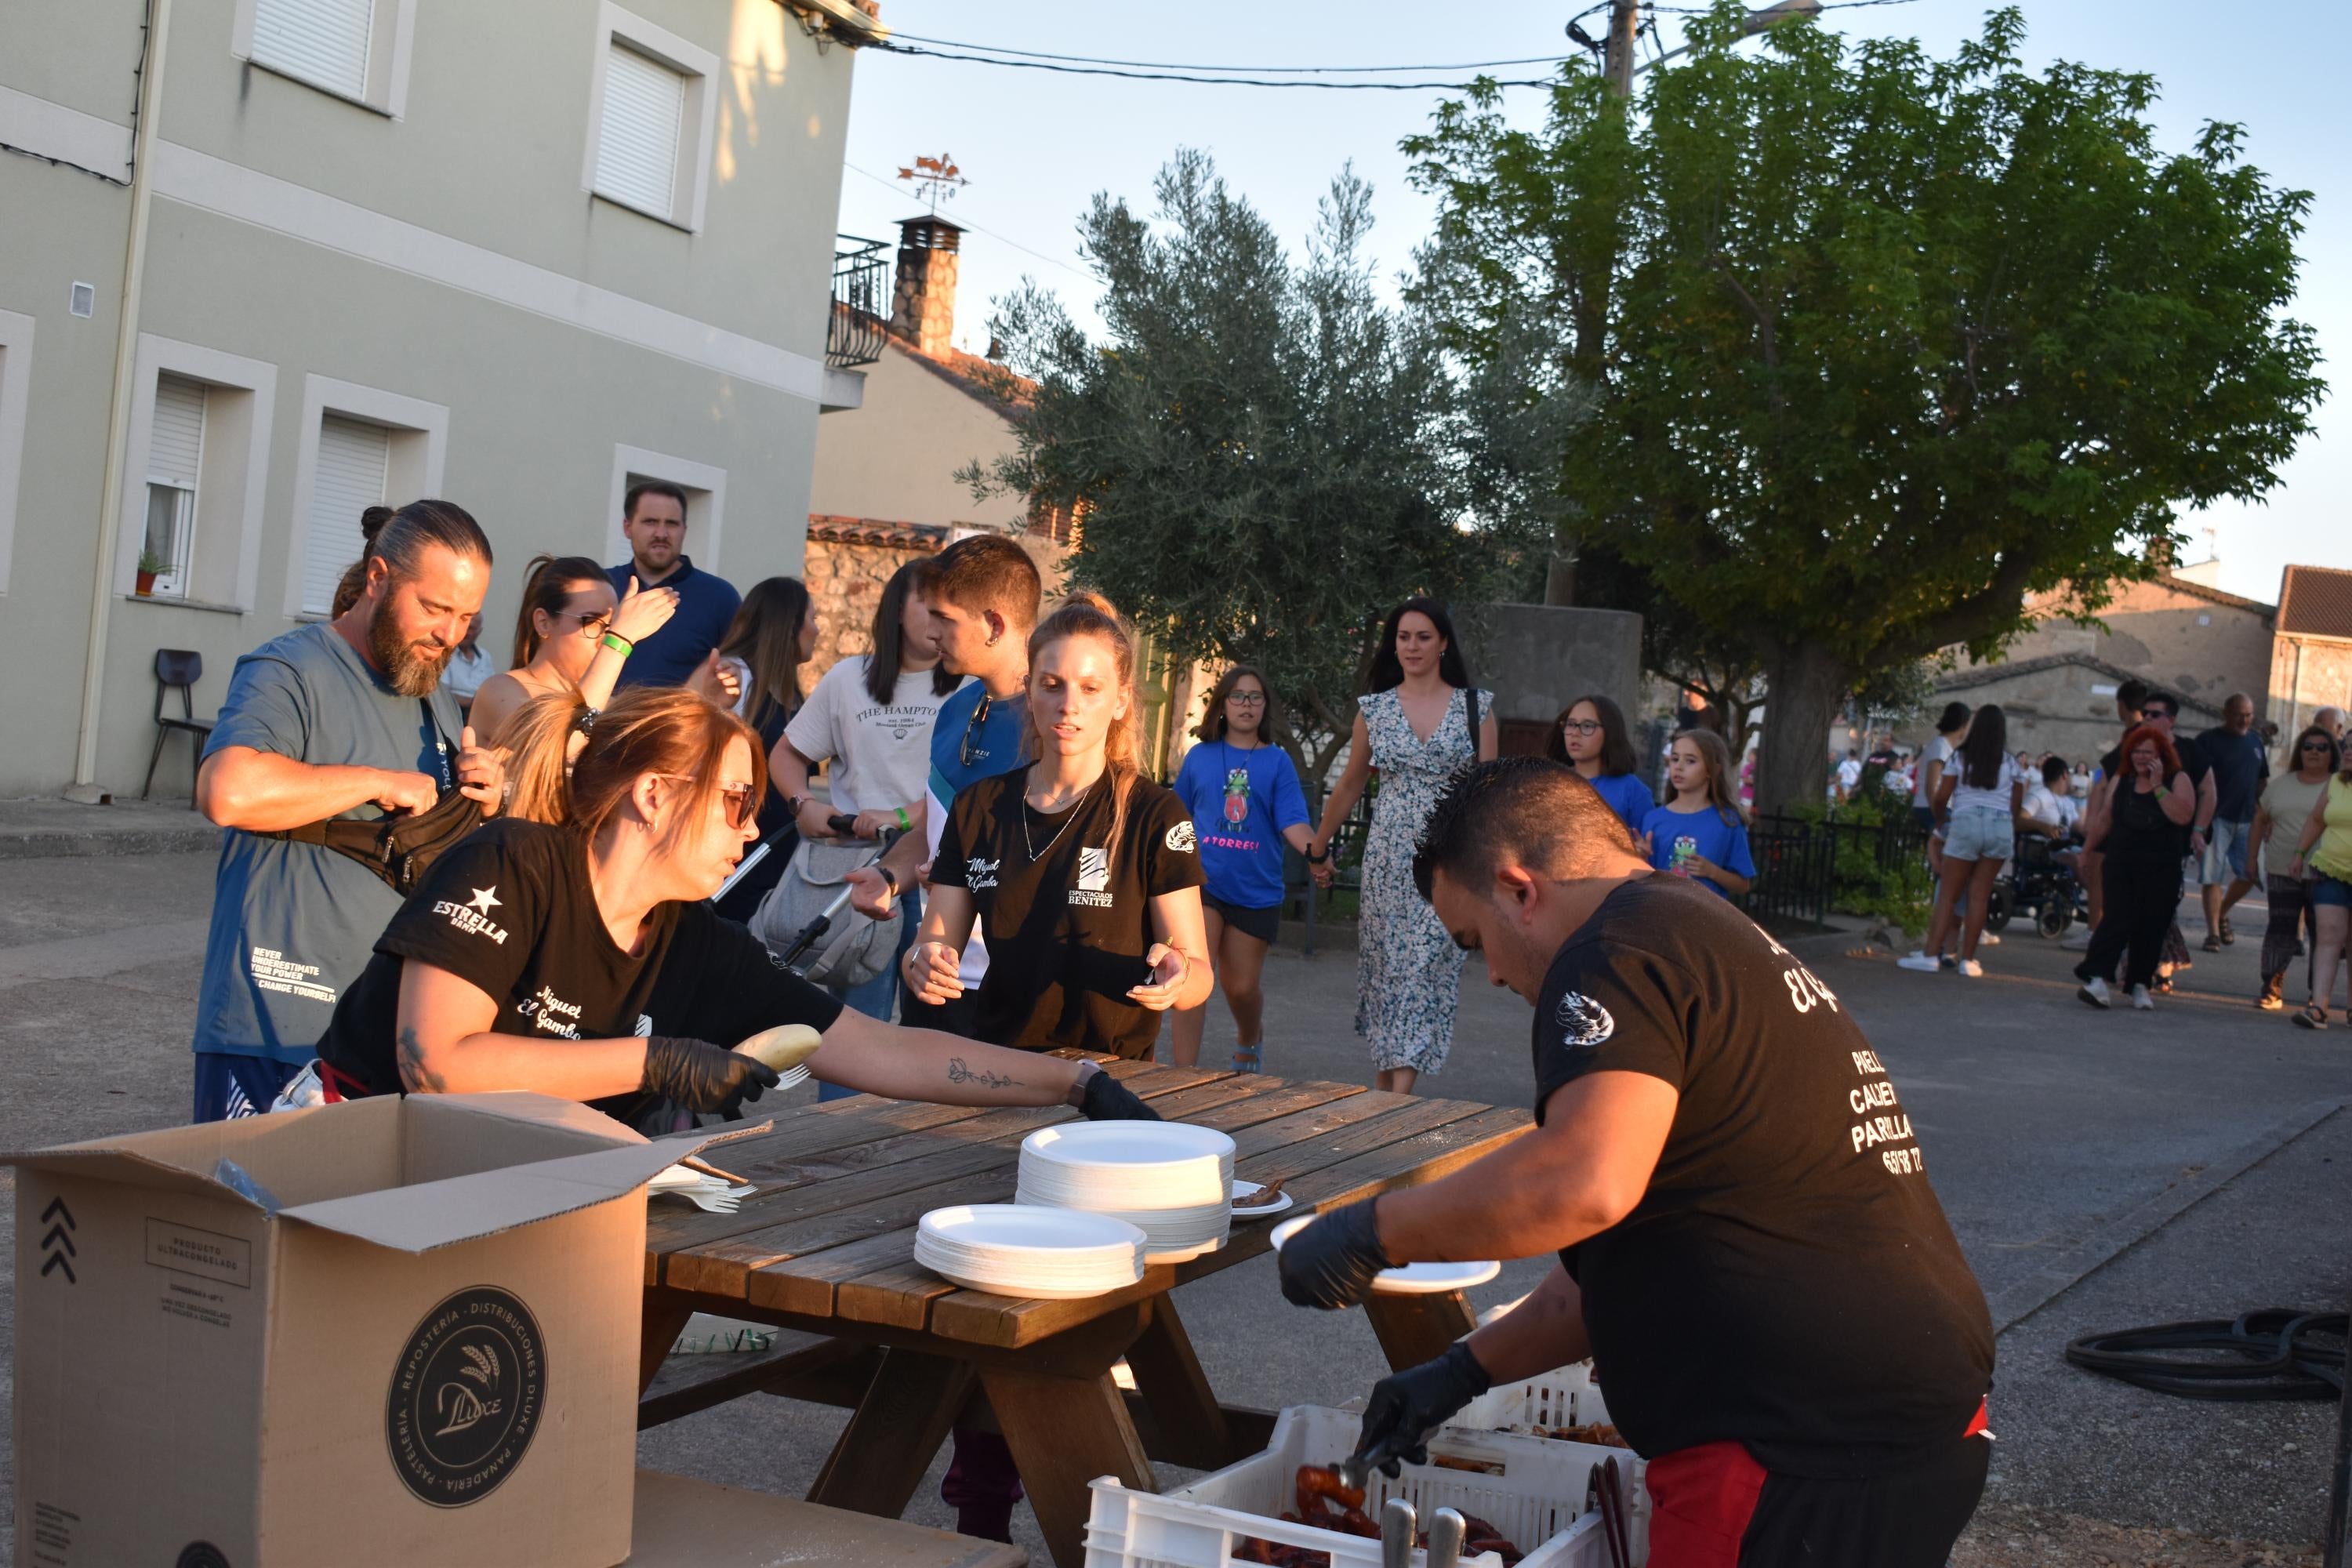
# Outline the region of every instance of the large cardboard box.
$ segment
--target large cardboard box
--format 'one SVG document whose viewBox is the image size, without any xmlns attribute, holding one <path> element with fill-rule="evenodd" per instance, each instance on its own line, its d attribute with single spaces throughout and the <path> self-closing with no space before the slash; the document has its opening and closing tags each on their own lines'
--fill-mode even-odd
<svg viewBox="0 0 2352 1568">
<path fill-rule="evenodd" d="M 629 1555 L 646 1179 L 706 1140 L 648 1141 L 584 1107 L 532 1094 L 386 1098 L 0 1156 L 17 1168 L 16 1397 L 16 1557 L 20 1568 L 352 1568 L 415 1563 L 609 1568 Z"/>
</svg>

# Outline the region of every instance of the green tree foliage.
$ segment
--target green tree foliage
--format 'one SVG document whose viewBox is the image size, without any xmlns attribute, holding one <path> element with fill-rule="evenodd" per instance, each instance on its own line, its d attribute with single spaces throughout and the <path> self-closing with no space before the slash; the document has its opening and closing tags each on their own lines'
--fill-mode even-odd
<svg viewBox="0 0 2352 1568">
<path fill-rule="evenodd" d="M 1759 47 L 1733 48 L 1741 7 L 1724 0 L 1694 26 L 1691 58 L 1651 74 L 1637 105 L 1611 101 L 1591 71 L 1571 71 L 1539 130 L 1513 130 L 1491 89 L 1443 107 L 1430 133 L 1406 143 L 1443 211 L 1419 294 L 1463 351 L 1484 353 L 1502 323 L 1532 311 L 1570 323 L 1571 364 L 1601 399 L 1561 470 L 1583 534 L 1636 572 L 1711 647 L 1745 649 L 1767 674 L 1769 698 L 1758 795 L 1767 808 L 1822 796 L 1828 727 L 1845 695 L 1877 673 L 1956 645 L 1982 658 L 2023 627 L 2023 596 L 2071 582 L 2095 614 L 2114 581 L 2148 575 L 2150 548 L 2175 536 L 2177 508 L 2267 491 L 2323 392 L 2313 331 L 2289 316 L 2306 193 L 2280 189 L 2242 161 L 2236 127 L 2208 125 L 2188 153 L 2160 153 L 2147 118 L 2157 87 L 2149 77 L 2063 63 L 2033 75 L 2021 65 L 2021 16 L 2004 9 L 1948 62 L 1905 40 L 1849 43 L 1807 22 L 1775 26 Z"/>
<path fill-rule="evenodd" d="M 1424 592 L 1464 610 L 1533 572 L 1558 510 L 1566 429 L 1586 408 L 1541 354 L 1550 334 L 1503 323 L 1475 367 L 1449 357 L 1433 335 L 1379 302 L 1363 246 L 1371 223 L 1370 186 L 1345 172 L 1334 182 L 1303 261 L 1293 262 L 1267 221 L 1225 187 L 1206 155 L 1181 151 L 1158 176 L 1156 223 L 1100 195 L 1080 224 L 1087 257 L 1099 282 L 1107 342 L 1090 341 L 1055 298 L 1032 283 L 1000 303 L 991 325 L 1013 365 L 1039 384 L 1012 457 L 964 475 L 982 493 L 1008 492 L 1084 508 L 1073 578 L 1105 593 L 1179 661 L 1246 661 L 1264 668 L 1292 715 L 1292 742 L 1309 780 L 1320 779 L 1350 726 L 1360 668 L 1382 616 L 1405 595 Z"/>
</svg>

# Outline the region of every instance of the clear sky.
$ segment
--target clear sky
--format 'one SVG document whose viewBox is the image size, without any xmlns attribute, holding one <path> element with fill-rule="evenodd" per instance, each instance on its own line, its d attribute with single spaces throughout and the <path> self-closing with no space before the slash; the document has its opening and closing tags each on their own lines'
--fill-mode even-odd
<svg viewBox="0 0 2352 1568">
<path fill-rule="evenodd" d="M 1278 90 L 1055 74 L 867 52 L 857 62 L 840 220 L 845 232 L 889 239 L 920 204 L 891 175 L 919 153 L 951 153 L 973 183 L 942 211 L 966 226 L 957 340 L 983 351 L 989 303 L 1030 274 L 1089 319 L 1095 289 L 1076 254 L 1076 224 L 1094 192 L 1110 191 L 1148 210 L 1151 177 L 1177 146 L 1210 152 L 1230 184 L 1295 240 L 1305 236 L 1328 179 L 1348 161 L 1376 185 L 1374 247 L 1385 269 L 1400 270 L 1429 229 L 1433 204 L 1407 186 L 1399 141 L 1424 127 L 1440 92 Z M 2297 314 L 2316 327 L 2335 392 L 2265 504 L 2225 503 L 2188 520 L 2192 562 L 2218 550 L 2223 588 L 2271 602 L 2288 562 L 2352 567 L 2344 501 L 2352 489 L 2352 122 L 2346 111 L 2345 62 L 2352 57 L 2352 5 L 2341 0 L 2279 0 L 2255 8 L 2176 0 L 2024 0 L 2031 63 L 2062 58 L 2154 74 L 2162 88 L 2156 116 L 2162 145 L 2183 150 L 2209 119 L 2242 122 L 2249 160 L 2279 182 L 2313 192 Z M 1380 0 L 1314 0 L 1284 7 L 1205 0 L 1181 6 L 1105 0 L 1083 6 L 1026 0 L 883 0 L 882 20 L 898 33 L 1033 50 L 1150 61 L 1256 66 L 1437 64 L 1556 55 L 1567 48 L 1562 24 L 1588 1 L 1549 5 L 1504 0 L 1473 8 Z M 1822 24 L 1858 36 L 1916 36 L 1942 57 L 1981 26 L 1981 0 L 1910 0 L 1825 12 Z M 1510 96 L 1530 121 L 1540 115 L 1540 91 L 1521 89 Z M 1677 18 L 1658 17 L 1668 47 L 1680 40 Z M 1497 77 L 1541 77 L 1540 67 L 1493 70 Z M 1448 16 L 1479 26 L 1436 28 Z"/>
</svg>

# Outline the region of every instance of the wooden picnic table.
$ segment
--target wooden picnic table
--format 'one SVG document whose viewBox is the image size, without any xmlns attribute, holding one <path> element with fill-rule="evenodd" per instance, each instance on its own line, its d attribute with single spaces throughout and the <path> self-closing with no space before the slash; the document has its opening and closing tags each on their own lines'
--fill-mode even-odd
<svg viewBox="0 0 2352 1568">
<path fill-rule="evenodd" d="M 938 1206 L 1012 1201 L 1022 1138 L 1076 1115 L 1066 1108 L 974 1110 L 858 1097 L 781 1112 L 773 1131 L 710 1151 L 712 1163 L 759 1185 L 733 1215 L 657 1203 L 649 1215 L 643 1331 L 641 1427 L 757 1390 L 850 1406 L 855 1412 L 809 1494 L 810 1500 L 894 1519 L 902 1513 L 950 1428 L 961 1423 L 1002 1430 L 1056 1564 L 1078 1568 L 1091 1479 L 1108 1475 L 1137 1489 L 1156 1489 L 1150 1461 L 1215 1469 L 1265 1447 L 1273 1415 L 1218 1403 L 1168 1294 L 1173 1288 L 1264 1254 L 1273 1221 L 1236 1218 L 1225 1247 L 1181 1265 L 1153 1265 L 1136 1287 L 1082 1300 L 1027 1300 L 962 1289 L 913 1262 L 919 1218 Z M 1229 1132 L 1240 1179 L 1283 1183 L 1303 1213 L 1439 1178 L 1528 1131 L 1528 1112 L 1325 1083 L 1106 1059 L 1104 1067 L 1166 1117 Z M 689 1314 L 699 1310 L 792 1330 L 773 1353 L 688 1387 L 651 1388 Z M 1392 1367 L 1433 1358 L 1474 1322 L 1460 1293 L 1374 1297 L 1366 1310 Z M 1124 1394 L 1111 1375 L 1123 1357 L 1138 1387 Z"/>
</svg>

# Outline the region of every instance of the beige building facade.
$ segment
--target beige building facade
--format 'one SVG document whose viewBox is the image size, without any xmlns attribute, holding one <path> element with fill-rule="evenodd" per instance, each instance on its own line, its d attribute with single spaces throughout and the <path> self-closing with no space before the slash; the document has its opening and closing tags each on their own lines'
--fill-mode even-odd
<svg viewBox="0 0 2352 1568">
<path fill-rule="evenodd" d="M 333 579 L 357 554 L 362 507 L 446 495 L 480 520 L 497 552 L 483 646 L 505 646 L 526 561 L 539 551 L 619 559 L 618 498 L 636 478 L 669 479 L 692 494 L 688 552 L 739 584 L 800 569 L 820 416 L 860 402 L 860 375 L 827 362 L 837 201 L 855 47 L 878 31 L 852 0 L 509 0 L 490 6 L 411 0 L 88 0 L 0 17 L 0 143 L 26 153 L 0 165 L 0 634 L 3 795 L 136 789 L 149 752 L 157 649 L 199 652 L 198 715 L 216 710 L 237 655 L 325 609 Z M 185 794 L 189 775 L 168 765 L 157 790 Z"/>
<path fill-rule="evenodd" d="M 2352 710 L 2352 571 L 2291 564 L 2283 574 L 2276 635 L 2270 667 L 2270 711 L 2280 726 L 2282 749 L 2325 707 Z M 2285 765 L 2284 751 L 2273 753 L 2274 765 Z"/>
</svg>

